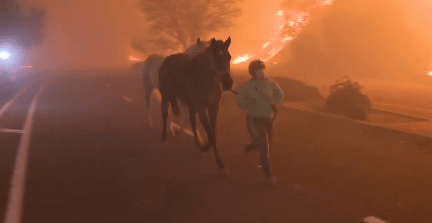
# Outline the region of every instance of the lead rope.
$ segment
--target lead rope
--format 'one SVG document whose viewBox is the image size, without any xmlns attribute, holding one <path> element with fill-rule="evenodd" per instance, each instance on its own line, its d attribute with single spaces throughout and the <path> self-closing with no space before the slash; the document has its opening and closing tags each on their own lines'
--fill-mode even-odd
<svg viewBox="0 0 432 223">
<path fill-rule="evenodd" d="M 237 121 L 243 116 L 243 112 L 241 110 L 240 113 L 236 118 L 229 122 L 232 123 Z M 233 94 L 237 95 L 239 94 L 235 91 L 231 89 L 230 90 Z"/>
</svg>

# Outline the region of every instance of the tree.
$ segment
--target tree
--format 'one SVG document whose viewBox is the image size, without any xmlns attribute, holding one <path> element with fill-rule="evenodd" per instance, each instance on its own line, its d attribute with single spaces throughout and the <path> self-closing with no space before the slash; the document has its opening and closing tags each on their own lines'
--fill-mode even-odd
<svg viewBox="0 0 432 223">
<path fill-rule="evenodd" d="M 210 34 L 233 26 L 233 19 L 237 17 L 241 14 L 241 10 L 237 4 L 243 0 L 148 0 L 140 0 L 139 3 L 140 8 L 150 26 L 145 37 L 132 42 L 132 47 L 137 50 L 147 54 L 153 51 L 160 52 L 166 50 L 175 50 L 173 51 L 183 50 L 195 42 L 198 37 L 202 39 L 208 38 Z"/>
<path fill-rule="evenodd" d="M 46 13 L 45 10 L 33 7 L 31 7 L 26 11 L 22 8 L 16 0 L 0 0 L 0 40 L 3 39 L 11 40 L 23 47 L 28 48 L 41 43 L 44 39 L 45 17 Z"/>
</svg>

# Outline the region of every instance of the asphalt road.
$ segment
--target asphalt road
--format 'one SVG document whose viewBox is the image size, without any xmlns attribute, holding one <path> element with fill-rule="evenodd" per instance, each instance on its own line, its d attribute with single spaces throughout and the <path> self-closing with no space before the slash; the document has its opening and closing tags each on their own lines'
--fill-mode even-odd
<svg viewBox="0 0 432 223">
<path fill-rule="evenodd" d="M 218 146 L 223 160 L 230 171 L 230 177 L 225 177 L 218 170 L 212 151 L 200 158 L 191 137 L 186 134 L 171 137 L 164 143 L 160 142 L 161 131 L 160 120 L 155 122 L 155 129 L 146 125 L 147 117 L 139 75 L 125 71 L 95 72 L 76 72 L 60 74 L 42 74 L 18 83 L 13 93 L 1 95 L 0 109 L 5 108 L 0 115 L 0 217 L 5 223 L 20 222 L 68 223 L 163 222 L 312 222 L 348 223 L 364 222 L 365 218 L 373 216 L 387 222 L 432 222 L 432 180 L 431 151 L 413 144 L 401 143 L 399 138 L 377 132 L 334 124 L 315 115 L 286 108 L 280 110 L 275 128 L 275 136 L 271 151 L 274 171 L 280 182 L 276 189 L 267 184 L 259 166 L 258 154 L 243 155 L 243 145 L 248 139 L 244 117 L 237 119 L 240 111 L 235 106 L 232 95 L 225 93 L 218 122 Z M 154 119 L 161 119 L 156 108 Z"/>
</svg>

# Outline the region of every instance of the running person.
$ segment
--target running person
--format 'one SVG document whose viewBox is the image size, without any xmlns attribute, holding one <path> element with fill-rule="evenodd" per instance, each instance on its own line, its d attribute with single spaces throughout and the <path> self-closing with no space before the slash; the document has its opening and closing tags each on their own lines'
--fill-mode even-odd
<svg viewBox="0 0 432 223">
<path fill-rule="evenodd" d="M 253 142 L 246 145 L 245 150 L 246 156 L 251 150 L 259 149 L 260 151 L 261 166 L 264 173 L 268 180 L 273 184 L 277 184 L 276 178 L 271 172 L 269 154 L 269 145 L 271 141 L 273 128 L 272 123 L 276 110 L 276 105 L 280 103 L 284 97 L 283 93 L 276 82 L 265 77 L 264 72 L 266 67 L 263 61 L 259 60 L 254 60 L 249 65 L 249 74 L 253 77 L 238 91 L 237 100 L 237 104 L 244 110 L 246 110 L 247 116 L 246 120 L 248 130 L 253 140 Z"/>
</svg>

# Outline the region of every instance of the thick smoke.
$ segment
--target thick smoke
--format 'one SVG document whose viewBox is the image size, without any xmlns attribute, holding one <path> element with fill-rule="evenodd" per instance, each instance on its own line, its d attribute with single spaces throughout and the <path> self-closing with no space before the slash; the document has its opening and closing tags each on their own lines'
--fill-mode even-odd
<svg viewBox="0 0 432 223">
<path fill-rule="evenodd" d="M 27 9 L 22 8 L 17 0 L 0 0 L 0 40 L 9 42 L 11 41 L 25 48 L 30 48 L 41 43 L 44 38 L 45 18 L 46 12 L 42 9 L 31 7 Z"/>
<path fill-rule="evenodd" d="M 345 75 L 354 78 L 366 78 L 404 81 L 413 80 L 422 80 L 428 77 L 427 73 L 431 70 L 432 56 L 431 38 L 432 22 L 430 2 L 425 0 L 412 1 L 366 0 L 335 0 L 333 5 L 312 12 L 310 22 L 298 36 L 277 59 L 285 63 L 291 75 L 305 77 L 309 79 L 313 78 L 333 81 Z"/>
</svg>

